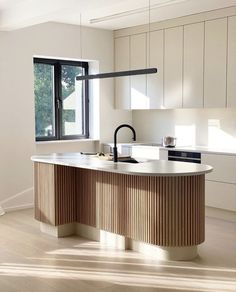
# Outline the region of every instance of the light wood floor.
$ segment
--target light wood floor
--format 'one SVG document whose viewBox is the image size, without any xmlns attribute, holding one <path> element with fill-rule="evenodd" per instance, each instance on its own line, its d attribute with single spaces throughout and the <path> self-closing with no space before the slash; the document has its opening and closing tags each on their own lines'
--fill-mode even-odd
<svg viewBox="0 0 236 292">
<path fill-rule="evenodd" d="M 87 292 L 94 291 L 116 292 L 153 291 L 212 291 L 216 292 L 231 291 L 236 291 L 236 224 L 210 218 L 206 219 L 206 242 L 200 246 L 199 252 L 200 256 L 192 262 L 170 262 L 158 261 L 132 251 L 117 251 L 100 247 L 99 243 L 76 237 L 56 239 L 40 233 L 38 223 L 33 218 L 33 210 L 25 210 L 6 214 L 0 217 L 0 292 L 40 292 L 70 292 L 83 291 Z"/>
</svg>

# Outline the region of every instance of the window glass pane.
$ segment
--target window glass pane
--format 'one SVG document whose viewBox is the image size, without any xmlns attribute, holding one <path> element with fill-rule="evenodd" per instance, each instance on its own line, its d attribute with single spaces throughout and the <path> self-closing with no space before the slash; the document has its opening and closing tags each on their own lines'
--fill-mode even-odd
<svg viewBox="0 0 236 292">
<path fill-rule="evenodd" d="M 75 79 L 77 75 L 84 74 L 84 68 L 77 66 L 67 65 L 63 65 L 61 71 L 62 69 L 61 76 L 61 81 L 62 103 L 63 106 L 62 111 L 62 136 L 73 135 L 84 135 L 84 81 L 76 81 Z"/>
<path fill-rule="evenodd" d="M 35 104 L 35 117 L 36 137 L 50 137 L 55 136 L 55 122 L 54 89 L 54 70 L 52 65 L 38 63 L 34 63 L 34 76 L 35 80 L 34 82 Z"/>
</svg>

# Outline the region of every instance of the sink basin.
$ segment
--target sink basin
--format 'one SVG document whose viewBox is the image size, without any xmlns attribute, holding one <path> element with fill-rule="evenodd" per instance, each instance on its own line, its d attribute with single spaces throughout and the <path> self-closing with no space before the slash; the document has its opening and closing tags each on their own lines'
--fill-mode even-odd
<svg viewBox="0 0 236 292">
<path fill-rule="evenodd" d="M 118 157 L 118 162 L 134 163 L 138 163 L 140 162 L 135 159 L 131 157 L 127 158 L 124 158 L 120 157 L 119 159 Z"/>
<path fill-rule="evenodd" d="M 118 158 L 118 162 L 134 163 L 146 162 L 146 160 L 143 161 L 137 160 L 135 158 L 128 156 L 119 156 Z M 113 156 L 109 155 L 104 155 L 106 156 L 92 156 L 95 158 L 101 160 L 109 161 L 113 161 Z"/>
</svg>

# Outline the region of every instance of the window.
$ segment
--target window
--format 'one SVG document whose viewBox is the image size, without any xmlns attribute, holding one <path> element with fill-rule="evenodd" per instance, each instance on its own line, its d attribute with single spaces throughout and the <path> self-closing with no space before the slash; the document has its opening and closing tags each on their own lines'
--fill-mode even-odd
<svg viewBox="0 0 236 292">
<path fill-rule="evenodd" d="M 75 78 L 78 75 L 84 75 L 88 74 L 88 62 L 83 62 L 67 61 L 48 59 L 34 58 L 34 75 L 35 113 L 35 129 L 36 141 L 62 140 L 67 139 L 89 138 L 89 110 L 88 87 L 88 81 L 76 81 Z"/>
</svg>

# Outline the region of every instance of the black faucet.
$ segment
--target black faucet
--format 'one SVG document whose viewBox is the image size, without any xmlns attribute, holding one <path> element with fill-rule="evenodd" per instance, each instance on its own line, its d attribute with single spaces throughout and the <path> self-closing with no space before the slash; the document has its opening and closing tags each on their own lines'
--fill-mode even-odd
<svg viewBox="0 0 236 292">
<path fill-rule="evenodd" d="M 133 141 L 136 141 L 136 133 L 133 127 L 127 124 L 123 124 L 119 126 L 115 129 L 114 136 L 114 140 L 113 155 L 113 160 L 114 162 L 118 162 L 118 158 L 117 143 L 117 133 L 121 128 L 126 127 L 132 130 L 133 134 Z"/>
</svg>

